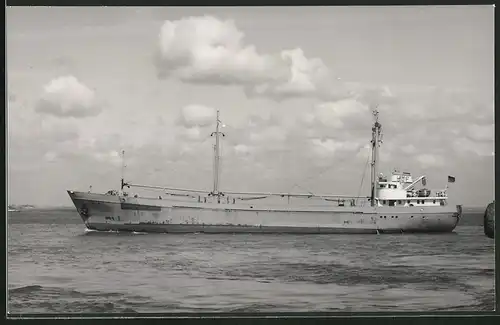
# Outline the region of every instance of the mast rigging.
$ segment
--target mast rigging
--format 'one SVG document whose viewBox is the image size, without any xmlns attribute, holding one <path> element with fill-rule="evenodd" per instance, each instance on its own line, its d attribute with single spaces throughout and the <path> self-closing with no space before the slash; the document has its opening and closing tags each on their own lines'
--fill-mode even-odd
<svg viewBox="0 0 500 325">
<path fill-rule="evenodd" d="M 220 196 L 218 197 L 225 195 L 219 191 L 219 182 L 220 160 L 220 143 L 219 137 L 221 134 L 224 138 L 225 134 L 220 131 L 220 112 L 221 111 L 217 110 L 216 121 L 216 131 L 211 134 L 211 137 L 215 135 L 214 158 L 214 162 L 213 185 L 213 190 L 210 194 L 214 196 Z"/>
<path fill-rule="evenodd" d="M 379 111 L 375 107 L 372 112 L 375 121 L 372 128 L 372 138 L 371 142 L 372 146 L 372 152 L 371 175 L 371 197 L 370 201 L 372 207 L 376 205 L 375 198 L 376 190 L 378 182 L 377 169 L 378 152 L 378 148 L 382 142 L 382 126 L 378 120 Z"/>
</svg>

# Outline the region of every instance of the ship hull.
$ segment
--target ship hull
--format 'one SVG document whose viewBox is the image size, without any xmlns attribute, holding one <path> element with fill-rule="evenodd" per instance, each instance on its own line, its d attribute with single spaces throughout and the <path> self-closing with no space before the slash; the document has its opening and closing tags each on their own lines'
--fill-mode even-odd
<svg viewBox="0 0 500 325">
<path fill-rule="evenodd" d="M 123 231 L 157 233 L 274 233 L 303 234 L 366 234 L 389 233 L 445 233 L 454 231 L 460 217 L 460 209 L 445 206 L 441 207 L 357 207 L 353 206 L 339 207 L 329 205 L 317 206 L 294 206 L 286 205 L 268 206 L 236 203 L 232 204 L 209 202 L 197 202 L 168 199 L 157 199 L 137 198 L 69 191 L 67 191 L 82 219 L 88 229 L 103 231 Z"/>
</svg>

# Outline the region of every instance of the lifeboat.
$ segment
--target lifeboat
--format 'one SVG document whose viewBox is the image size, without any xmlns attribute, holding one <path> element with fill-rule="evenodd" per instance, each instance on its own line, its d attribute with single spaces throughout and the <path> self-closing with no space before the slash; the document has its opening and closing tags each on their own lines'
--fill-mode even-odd
<svg viewBox="0 0 500 325">
<path fill-rule="evenodd" d="M 420 197 L 429 197 L 431 192 L 429 189 L 423 188 L 425 189 L 421 189 L 417 191 L 417 196 Z"/>
</svg>

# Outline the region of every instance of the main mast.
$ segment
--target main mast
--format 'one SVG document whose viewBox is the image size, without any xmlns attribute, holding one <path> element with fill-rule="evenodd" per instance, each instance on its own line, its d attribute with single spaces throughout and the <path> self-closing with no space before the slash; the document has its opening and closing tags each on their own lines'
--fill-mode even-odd
<svg viewBox="0 0 500 325">
<path fill-rule="evenodd" d="M 126 185 L 124 178 L 125 166 L 125 152 L 123 149 L 121 153 L 122 158 L 121 175 L 121 185 L 120 190 L 123 191 L 123 190 Z"/>
<path fill-rule="evenodd" d="M 372 112 L 375 121 L 372 128 L 372 138 L 371 142 L 372 146 L 372 151 L 371 174 L 371 206 L 376 206 L 375 198 L 376 190 L 378 182 L 377 169 L 378 152 L 378 148 L 382 142 L 381 135 L 381 130 L 382 126 L 378 121 L 378 114 L 380 113 L 375 108 Z"/>
<path fill-rule="evenodd" d="M 224 133 L 220 132 L 220 113 L 218 109 L 217 111 L 216 122 L 216 131 L 211 134 L 211 137 L 215 135 L 214 158 L 214 165 L 213 186 L 213 190 L 211 194 L 215 196 L 220 196 L 221 194 L 219 191 L 219 183 L 220 161 L 220 141 L 219 137 L 220 135 L 225 136 Z"/>
</svg>

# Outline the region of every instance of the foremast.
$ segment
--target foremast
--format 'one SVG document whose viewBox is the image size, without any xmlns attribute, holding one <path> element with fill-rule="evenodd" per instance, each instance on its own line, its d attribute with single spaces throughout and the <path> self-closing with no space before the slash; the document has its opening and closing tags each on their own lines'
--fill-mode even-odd
<svg viewBox="0 0 500 325">
<path fill-rule="evenodd" d="M 374 123 L 372 129 L 372 138 L 371 143 L 372 149 L 371 176 L 371 194 L 370 198 L 371 206 L 376 206 L 375 198 L 378 181 L 377 171 L 378 153 L 378 148 L 382 142 L 382 126 L 378 120 L 379 111 L 375 108 L 372 112 L 374 119 Z"/>
<path fill-rule="evenodd" d="M 213 189 L 210 195 L 219 197 L 224 195 L 219 191 L 220 169 L 220 136 L 225 136 L 225 134 L 220 131 L 221 124 L 220 117 L 220 112 L 221 111 L 217 110 L 216 119 L 216 128 L 215 132 L 212 132 L 211 136 L 215 136 L 214 155 L 214 159 L 213 182 Z"/>
</svg>

